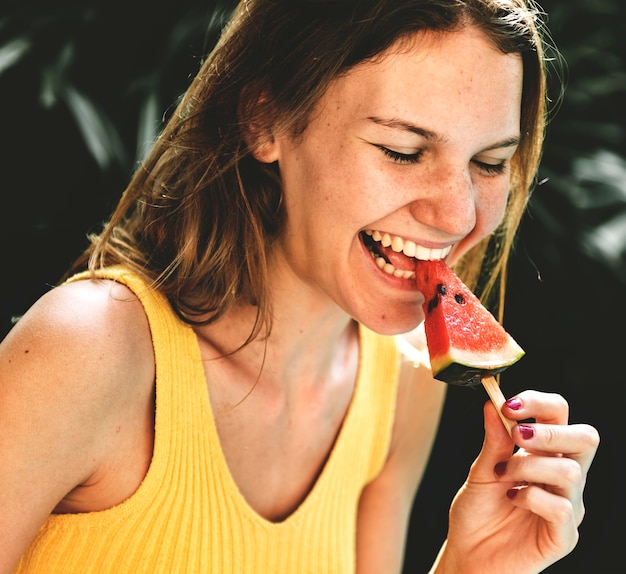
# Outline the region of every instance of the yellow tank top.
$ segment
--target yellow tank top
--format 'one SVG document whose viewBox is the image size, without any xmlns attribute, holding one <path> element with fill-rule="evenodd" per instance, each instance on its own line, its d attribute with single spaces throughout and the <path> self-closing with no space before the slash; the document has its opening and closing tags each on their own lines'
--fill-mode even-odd
<svg viewBox="0 0 626 574">
<path fill-rule="evenodd" d="M 98 274 L 123 283 L 133 290 L 142 302 L 150 324 L 156 363 L 156 393 L 155 438 L 152 462 L 143 481 L 135 493 L 123 503 L 101 512 L 67 515 L 50 515 L 16 569 L 14 574 L 308 574 L 352 573 L 355 569 L 356 526 L 358 502 L 362 490 L 380 471 L 387 456 L 393 421 L 398 375 L 398 356 L 394 338 L 380 336 L 360 327 L 360 365 L 356 387 L 341 429 L 325 465 L 310 493 L 294 513 L 278 524 L 265 520 L 246 503 L 229 472 L 217 435 L 197 340 L 192 329 L 177 318 L 164 297 L 122 267 L 113 267 Z M 71 279 L 84 279 L 85 273 Z"/>
</svg>

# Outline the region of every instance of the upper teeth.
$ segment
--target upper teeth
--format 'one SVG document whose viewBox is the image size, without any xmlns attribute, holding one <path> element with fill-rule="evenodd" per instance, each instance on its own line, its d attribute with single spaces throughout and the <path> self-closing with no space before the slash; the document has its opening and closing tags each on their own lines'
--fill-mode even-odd
<svg viewBox="0 0 626 574">
<path fill-rule="evenodd" d="M 404 239 L 398 236 L 393 236 L 388 233 L 384 233 L 374 230 L 366 230 L 365 233 L 370 236 L 376 241 L 381 243 L 385 247 L 391 246 L 392 250 L 398 253 L 402 252 L 407 256 L 422 260 L 437 260 L 445 258 L 451 250 L 451 245 L 441 249 L 433 249 L 422 246 L 412 241 Z"/>
</svg>

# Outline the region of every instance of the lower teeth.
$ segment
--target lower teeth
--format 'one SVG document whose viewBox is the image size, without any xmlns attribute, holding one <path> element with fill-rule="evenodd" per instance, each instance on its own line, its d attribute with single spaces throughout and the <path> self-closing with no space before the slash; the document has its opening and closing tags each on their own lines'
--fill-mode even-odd
<svg viewBox="0 0 626 574">
<path fill-rule="evenodd" d="M 370 251 L 378 267 L 384 272 L 388 274 L 398 278 L 411 279 L 415 277 L 415 272 L 413 271 L 396 269 L 391 263 L 387 262 L 384 258 L 377 255 L 374 252 Z"/>
</svg>

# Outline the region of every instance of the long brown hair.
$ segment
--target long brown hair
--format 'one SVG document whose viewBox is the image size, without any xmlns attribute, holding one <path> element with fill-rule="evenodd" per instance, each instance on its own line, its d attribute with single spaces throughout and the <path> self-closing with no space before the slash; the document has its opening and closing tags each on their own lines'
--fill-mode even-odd
<svg viewBox="0 0 626 574">
<path fill-rule="evenodd" d="M 493 235 L 471 250 L 457 266 L 457 271 L 472 289 L 477 286 L 482 270 L 490 272 L 482 294 L 504 292 L 507 260 L 536 175 L 543 143 L 546 109 L 545 36 L 539 8 L 530 0 L 245 0 L 240 3 L 144 163 L 139 167 L 102 233 L 92 236 L 90 246 L 68 273 L 122 263 L 143 276 L 164 293 L 178 314 L 188 322 L 216 320 L 240 297 L 257 303 L 257 324 L 250 337 L 271 326 L 268 291 L 267 253 L 284 223 L 279 167 L 255 161 L 249 143 L 251 135 L 282 129 L 298 134 L 305 130 L 309 116 L 331 81 L 357 64 L 374 58 L 395 42 L 423 30 L 452 31 L 470 23 L 481 28 L 502 52 L 522 54 L 524 75 L 521 127 L 522 141 L 512 161 L 512 180 L 506 216 Z"/>
</svg>

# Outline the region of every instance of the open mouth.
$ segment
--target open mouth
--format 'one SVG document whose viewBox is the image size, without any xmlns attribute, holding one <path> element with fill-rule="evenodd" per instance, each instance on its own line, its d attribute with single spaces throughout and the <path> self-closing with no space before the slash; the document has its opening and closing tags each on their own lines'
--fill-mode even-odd
<svg viewBox="0 0 626 574">
<path fill-rule="evenodd" d="M 437 260 L 445 258 L 451 249 L 451 245 L 441 249 L 430 249 L 398 236 L 374 230 L 366 230 L 361 233 L 362 241 L 369 251 L 379 268 L 384 272 L 395 277 L 406 279 L 415 279 L 414 269 L 416 260 Z"/>
</svg>

